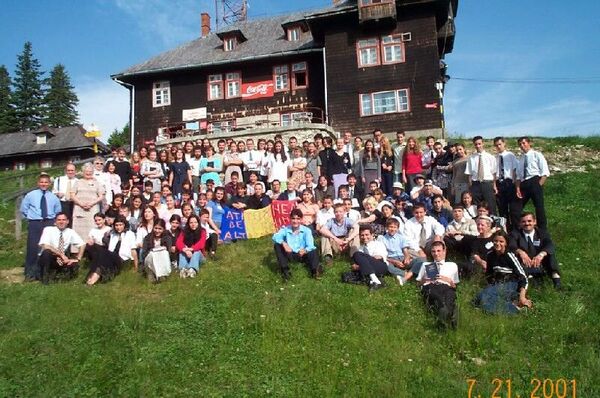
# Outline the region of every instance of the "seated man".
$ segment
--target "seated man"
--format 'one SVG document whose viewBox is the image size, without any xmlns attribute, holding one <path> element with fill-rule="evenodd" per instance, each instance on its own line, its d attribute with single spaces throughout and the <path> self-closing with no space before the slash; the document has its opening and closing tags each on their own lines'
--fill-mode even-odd
<svg viewBox="0 0 600 398">
<path fill-rule="evenodd" d="M 413 203 L 423 203 L 426 207 L 427 212 L 430 212 L 433 208 L 433 200 L 436 195 L 441 195 L 441 192 L 434 192 L 434 188 L 433 184 L 431 180 L 426 180 L 423 185 L 421 189 L 411 194 L 411 198 L 413 201 Z"/>
<path fill-rule="evenodd" d="M 385 246 L 388 254 L 387 260 L 389 273 L 395 275 L 400 285 L 402 285 L 413 276 L 412 268 L 418 272 L 422 263 L 426 260 L 426 255 L 422 250 L 412 251 L 408 239 L 399 232 L 400 222 L 395 218 L 389 218 L 386 223 L 386 233 L 379 236 L 378 240 L 382 242 Z"/>
<path fill-rule="evenodd" d="M 397 200 L 406 201 L 404 202 L 410 201 L 410 195 L 404 191 L 404 185 L 400 182 L 394 182 L 392 188 L 392 195 L 387 198 L 386 199 L 391 202 L 395 202 Z"/>
<path fill-rule="evenodd" d="M 431 251 L 433 261 L 424 263 L 419 272 L 416 279 L 421 286 L 421 292 L 429 310 L 436 315 L 441 325 L 445 327 L 450 327 L 454 329 L 457 327 L 458 313 L 456 303 L 456 284 L 459 283 L 458 268 L 456 263 L 445 261 L 446 251 L 444 243 L 440 241 L 437 241 L 432 244 Z"/>
<path fill-rule="evenodd" d="M 280 195 L 281 195 L 281 184 L 279 180 L 273 180 L 271 183 L 271 189 L 266 192 L 266 195 L 272 200 L 278 200 Z"/>
<path fill-rule="evenodd" d="M 41 271 L 41 280 L 44 285 L 55 279 L 57 271 L 62 270 L 66 271 L 71 278 L 77 273 L 78 265 L 82 258 L 86 247 L 85 243 L 81 237 L 72 229 L 68 227 L 69 219 L 65 213 L 58 213 L 55 220 L 55 226 L 51 226 L 45 227 L 40 238 L 39 245 L 42 251 L 38 259 L 38 264 Z M 71 245 L 78 246 L 77 259 L 69 258 Z"/>
<path fill-rule="evenodd" d="M 361 215 L 359 211 L 354 209 L 353 206 L 353 199 L 347 198 L 343 200 L 344 207 L 346 212 L 346 217 L 350 219 L 355 222 L 357 222 L 360 218 L 361 220 Z"/>
<path fill-rule="evenodd" d="M 318 257 L 311 230 L 302 224 L 303 215 L 300 209 L 293 209 L 290 214 L 291 225 L 283 227 L 273 235 L 274 248 L 278 264 L 281 270 L 284 281 L 288 281 L 291 277 L 288 263 L 291 260 L 304 262 L 310 268 L 312 276 L 317 280 L 322 274 L 322 269 L 319 264 Z"/>
<path fill-rule="evenodd" d="M 460 247 L 460 243 L 465 236 L 477 236 L 478 234 L 477 227 L 475 221 L 472 219 L 464 217 L 464 207 L 460 205 L 453 206 L 452 216 L 453 218 L 448 225 L 444 237 L 444 241 L 448 249 L 453 249 L 458 250 Z"/>
<path fill-rule="evenodd" d="M 323 206 L 317 214 L 316 221 L 316 230 L 319 231 L 326 223 L 330 219 L 334 218 L 333 202 L 333 198 L 328 195 L 323 198 L 323 203 L 322 201 Z"/>
<path fill-rule="evenodd" d="M 537 227 L 537 223 L 536 216 L 530 212 L 524 212 L 520 218 L 520 228 L 512 231 L 509 242 L 509 247 L 510 251 L 515 252 L 523 265 L 525 272 L 529 275 L 542 275 L 545 271 L 551 278 L 556 289 L 561 289 L 561 279 L 559 267 L 555 254 L 555 246 L 549 234 L 545 231 Z"/>
<path fill-rule="evenodd" d="M 379 278 L 385 276 L 388 272 L 387 251 L 384 244 L 380 241 L 374 240 L 374 236 L 370 225 L 365 225 L 360 228 L 360 237 L 361 245 L 352 256 L 353 263 L 352 268 L 353 271 L 359 271 L 364 280 L 369 280 L 369 292 L 380 289 L 384 286 L 382 282 Z"/>
<path fill-rule="evenodd" d="M 333 253 L 339 253 L 348 250 L 351 257 L 358 248 L 359 242 L 358 237 L 359 231 L 359 227 L 358 223 L 351 220 L 346 216 L 345 206 L 341 203 L 334 206 L 334 217 L 328 220 L 319 231 L 322 235 L 321 244 L 321 253 L 327 264 L 331 264 L 333 257 Z"/>
<path fill-rule="evenodd" d="M 492 237 L 493 233 L 492 224 L 493 223 L 491 218 L 486 216 L 481 216 L 476 219 L 476 224 L 478 235 L 474 236 L 468 235 L 463 237 L 460 243 L 460 251 L 468 257 L 468 261 L 466 263 L 460 262 L 460 268 L 461 276 L 465 277 L 469 275 L 479 267 L 484 273 L 487 268 L 487 264 L 486 260 L 487 254 L 493 247 Z"/>
<path fill-rule="evenodd" d="M 291 180 L 287 182 L 287 186 L 286 190 L 279 195 L 277 199 L 277 200 L 286 201 L 295 201 L 300 202 L 302 199 L 300 192 L 296 191 L 296 182 L 293 180 Z"/>
<path fill-rule="evenodd" d="M 353 174 L 348 174 L 347 179 L 348 194 L 352 201 L 352 207 L 355 209 L 359 209 L 365 196 L 364 189 L 357 185 L 357 177 Z"/>
<path fill-rule="evenodd" d="M 413 217 L 406 222 L 405 229 L 405 234 L 408 239 L 413 242 L 427 254 L 430 250 L 431 246 L 434 241 L 443 241 L 444 227 L 432 217 L 426 215 L 425 205 L 421 203 L 417 203 L 413 208 Z"/>
<path fill-rule="evenodd" d="M 242 183 L 239 179 L 239 175 L 238 171 L 232 171 L 231 175 L 230 176 L 230 182 L 225 185 L 225 191 L 227 195 L 228 199 L 229 198 L 236 195 L 237 193 L 237 188 L 239 183 Z"/>
<path fill-rule="evenodd" d="M 243 210 L 247 208 L 247 202 L 250 197 L 246 195 L 246 185 L 242 182 L 238 182 L 236 188 L 236 194 L 230 196 L 229 201 L 229 206 L 234 208 L 238 210 Z M 233 177 L 233 172 L 232 175 Z"/>
<path fill-rule="evenodd" d="M 271 204 L 271 198 L 263 193 L 263 189 L 264 190 L 262 182 L 256 182 L 254 186 L 254 194 L 246 199 L 246 209 L 258 210 L 268 206 Z"/>
<path fill-rule="evenodd" d="M 443 196 L 439 195 L 434 195 L 432 202 L 432 209 L 427 214 L 433 217 L 445 228 L 447 227 L 450 222 L 453 218 L 451 211 L 447 209 L 444 205 L 444 200 Z"/>
</svg>

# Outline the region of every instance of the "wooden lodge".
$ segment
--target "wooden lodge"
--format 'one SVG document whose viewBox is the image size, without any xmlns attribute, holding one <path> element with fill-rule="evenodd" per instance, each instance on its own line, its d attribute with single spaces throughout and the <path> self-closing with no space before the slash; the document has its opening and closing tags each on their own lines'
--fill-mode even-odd
<svg viewBox="0 0 600 398">
<path fill-rule="evenodd" d="M 402 130 L 415 135 L 443 135 L 443 88 L 448 79 L 443 58 L 452 51 L 455 33 L 454 20 L 459 0 L 348 0 L 334 2 L 332 6 L 312 12 L 300 12 L 241 22 L 226 27 L 215 33 L 210 32 L 210 17 L 205 12 L 201 16 L 201 37 L 112 76 L 114 80 L 130 90 L 132 132 L 135 144 L 199 134 L 223 133 L 260 129 L 275 129 L 299 125 L 326 124 L 338 132 L 349 130 L 356 134 L 368 134 L 378 127 L 387 133 Z"/>
</svg>

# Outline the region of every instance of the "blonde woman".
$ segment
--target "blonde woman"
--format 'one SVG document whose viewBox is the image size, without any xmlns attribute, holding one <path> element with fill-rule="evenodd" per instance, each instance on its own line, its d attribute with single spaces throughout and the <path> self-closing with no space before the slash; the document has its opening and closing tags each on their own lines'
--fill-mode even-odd
<svg viewBox="0 0 600 398">
<path fill-rule="evenodd" d="M 387 137 L 383 137 L 381 143 L 381 152 L 380 156 L 381 168 L 381 187 L 386 195 L 391 196 L 393 188 L 392 186 L 393 182 L 394 156 L 391 144 Z"/>
</svg>

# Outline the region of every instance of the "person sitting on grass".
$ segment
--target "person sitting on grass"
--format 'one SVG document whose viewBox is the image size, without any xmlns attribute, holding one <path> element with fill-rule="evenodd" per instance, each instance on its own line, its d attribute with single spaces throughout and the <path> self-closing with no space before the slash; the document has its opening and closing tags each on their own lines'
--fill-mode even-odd
<svg viewBox="0 0 600 398">
<path fill-rule="evenodd" d="M 56 278 L 57 271 L 66 271 L 70 278 L 74 277 L 78 269 L 79 264 L 86 248 L 85 243 L 79 235 L 72 229 L 68 228 L 69 218 L 64 212 L 57 213 L 54 226 L 48 226 L 43 229 L 39 242 L 41 253 L 38 259 L 38 263 L 41 273 L 41 280 L 43 284 L 48 284 Z M 71 245 L 78 246 L 78 253 L 75 259 L 69 257 L 70 253 Z"/>
<path fill-rule="evenodd" d="M 427 307 L 437 318 L 441 326 L 446 327 L 456 328 L 458 319 L 458 309 L 456 303 L 456 286 L 459 282 L 458 267 L 456 263 L 446 261 L 446 249 L 445 244 L 441 241 L 434 241 L 431 246 L 431 255 L 434 261 L 423 263 L 418 274 L 416 279 L 421 287 L 421 293 Z"/>
<path fill-rule="evenodd" d="M 460 248 L 460 243 L 464 238 L 466 236 L 477 236 L 478 234 L 476 223 L 472 218 L 468 218 L 464 216 L 464 207 L 461 205 L 454 205 L 452 213 L 453 218 L 448 225 L 444 237 L 444 241 L 450 250 Z"/>
<path fill-rule="evenodd" d="M 302 262 L 309 267 L 313 278 L 320 279 L 322 273 L 322 269 L 320 265 L 312 233 L 310 229 L 302 224 L 303 215 L 301 210 L 297 209 L 293 209 L 290 214 L 290 226 L 284 226 L 273 235 L 274 249 L 278 265 L 282 273 L 282 277 L 285 283 L 291 278 L 291 273 L 289 267 L 289 261 L 297 261 Z"/>
<path fill-rule="evenodd" d="M 528 212 L 524 212 L 520 218 L 520 228 L 513 230 L 510 236 L 510 250 L 516 253 L 524 267 L 526 274 L 534 276 L 540 276 L 545 273 L 550 276 L 556 289 L 561 289 L 561 279 L 559 265 L 555 253 L 555 247 L 550 235 L 543 229 L 538 228 L 535 214 Z"/>
<path fill-rule="evenodd" d="M 149 282 L 156 283 L 160 282 L 170 274 L 171 270 L 169 251 L 173 244 L 171 235 L 166 228 L 165 220 L 159 219 L 154 225 L 151 233 L 144 238 L 142 250 L 143 256 L 141 263 L 141 272 L 146 275 Z"/>
<path fill-rule="evenodd" d="M 422 263 L 426 261 L 426 254 L 420 249 L 417 250 L 411 249 L 411 243 L 403 234 L 399 232 L 400 222 L 395 218 L 389 218 L 386 223 L 386 234 L 378 236 L 378 240 L 384 244 L 388 254 L 387 260 L 389 273 L 395 276 L 401 286 L 413 276 L 413 271 L 418 272 Z"/>
<path fill-rule="evenodd" d="M 332 196 L 327 196 L 323 197 L 322 203 L 322 207 L 317 214 L 316 219 L 316 230 L 319 231 L 326 223 L 330 219 L 334 217 L 333 200 Z"/>
<path fill-rule="evenodd" d="M 205 249 L 210 257 L 214 257 L 216 253 L 219 236 L 221 231 L 217 229 L 211 221 L 210 217 L 210 213 L 207 208 L 200 211 L 200 223 L 201 227 L 205 230 L 206 234 L 206 249 Z"/>
<path fill-rule="evenodd" d="M 127 221 L 123 217 L 117 216 L 114 221 L 112 230 L 103 237 L 103 246 L 96 247 L 97 252 L 92 255 L 92 259 L 89 265 L 89 272 L 85 283 L 90 286 L 95 285 L 98 281 L 107 282 L 113 279 L 120 271 L 126 261 L 132 260 L 134 264 L 134 268 L 137 272 L 138 266 L 138 258 L 136 248 L 136 239 L 135 234 L 128 229 Z"/>
<path fill-rule="evenodd" d="M 488 286 L 477 295 L 474 301 L 475 305 L 482 308 L 486 313 L 498 313 L 517 314 L 522 307 L 532 308 L 532 302 L 527 298 L 528 278 L 516 255 L 508 250 L 508 235 L 503 231 L 498 231 L 492 236 L 493 246 L 493 250 L 489 252 L 486 258 L 487 263 L 486 278 L 488 282 Z"/>
<path fill-rule="evenodd" d="M 203 252 L 205 248 L 206 238 L 206 231 L 200 225 L 200 220 L 197 215 L 192 215 L 188 220 L 187 225 L 177 239 L 176 246 L 179 253 L 179 260 L 180 278 L 195 278 L 200 267 L 205 260 Z"/>
<path fill-rule="evenodd" d="M 257 210 L 267 207 L 271 204 L 271 198 L 264 193 L 264 187 L 262 182 L 256 182 L 254 186 L 254 194 L 247 199 L 246 204 L 246 209 Z"/>
<path fill-rule="evenodd" d="M 351 267 L 353 271 L 359 271 L 363 279 L 368 281 L 369 288 L 369 292 L 377 290 L 385 286 L 381 279 L 385 275 L 389 274 L 387 258 L 388 253 L 384 244 L 380 241 L 374 239 L 374 235 L 372 229 L 369 225 L 364 225 L 360 227 L 360 238 L 361 244 L 356 252 L 352 256 L 353 263 Z"/>
<path fill-rule="evenodd" d="M 319 231 L 322 237 L 321 242 L 321 254 L 328 265 L 331 265 L 334 253 L 340 253 L 348 250 L 350 258 L 358 248 L 359 242 L 358 236 L 359 234 L 359 227 L 358 223 L 351 221 L 346 215 L 345 206 L 341 203 L 334 205 L 334 218 L 328 220 L 325 224 Z"/>
</svg>

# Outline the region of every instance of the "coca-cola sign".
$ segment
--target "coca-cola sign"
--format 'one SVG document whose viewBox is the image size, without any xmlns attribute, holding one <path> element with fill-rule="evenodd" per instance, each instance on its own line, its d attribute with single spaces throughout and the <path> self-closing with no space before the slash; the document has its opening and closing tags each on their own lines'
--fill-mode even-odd
<svg viewBox="0 0 600 398">
<path fill-rule="evenodd" d="M 247 100 L 261 98 L 272 97 L 274 94 L 274 87 L 273 82 L 269 80 L 270 81 L 266 81 L 247 83 L 242 83 L 242 99 Z"/>
</svg>

